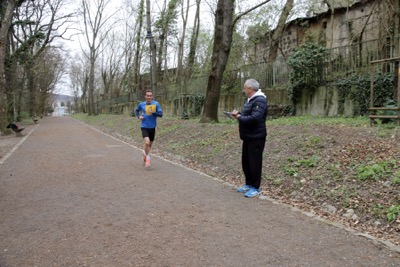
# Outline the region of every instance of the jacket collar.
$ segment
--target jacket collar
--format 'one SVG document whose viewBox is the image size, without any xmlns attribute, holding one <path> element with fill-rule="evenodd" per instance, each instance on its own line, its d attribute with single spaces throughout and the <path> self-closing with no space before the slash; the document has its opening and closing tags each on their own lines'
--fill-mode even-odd
<svg viewBox="0 0 400 267">
<path fill-rule="evenodd" d="M 259 96 L 264 96 L 262 97 L 266 98 L 266 96 L 261 90 L 260 88 L 254 95 L 247 99 L 247 103 L 252 99 Z"/>
</svg>

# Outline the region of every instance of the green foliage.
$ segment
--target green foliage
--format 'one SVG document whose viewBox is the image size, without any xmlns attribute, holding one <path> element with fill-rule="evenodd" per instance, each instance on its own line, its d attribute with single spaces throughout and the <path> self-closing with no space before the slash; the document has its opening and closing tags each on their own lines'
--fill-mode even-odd
<svg viewBox="0 0 400 267">
<path fill-rule="evenodd" d="M 262 42 L 265 41 L 265 33 L 270 31 L 270 27 L 265 21 L 263 22 L 258 22 L 257 24 L 251 25 L 248 28 L 246 32 L 248 36 L 249 42 L 254 43 L 252 44 L 257 44 Z"/>
<path fill-rule="evenodd" d="M 395 172 L 393 176 L 392 182 L 394 183 L 392 184 L 399 185 L 400 183 L 400 170 L 396 172 Z"/>
<path fill-rule="evenodd" d="M 363 165 L 358 167 L 357 172 L 357 178 L 361 180 L 379 180 L 382 176 L 386 174 L 386 170 L 387 166 L 392 165 L 393 165 L 393 162 L 389 161 L 384 161 L 386 162 L 375 163 L 371 165 Z"/>
<path fill-rule="evenodd" d="M 372 213 L 375 214 L 373 215 L 379 218 L 382 218 L 384 215 L 385 210 L 385 206 L 380 204 L 376 204 L 372 209 Z"/>
<path fill-rule="evenodd" d="M 304 144 L 305 147 L 309 147 L 310 148 L 314 147 L 318 148 L 320 147 L 322 142 L 322 138 L 318 136 L 310 136 L 306 142 Z"/>
<path fill-rule="evenodd" d="M 157 29 L 161 29 L 162 34 L 166 34 L 167 32 L 163 32 L 163 30 L 168 30 L 168 35 L 169 34 L 172 34 L 176 32 L 176 27 L 177 21 L 176 23 L 178 11 L 177 10 L 178 4 L 178 0 L 172 0 L 168 2 L 168 7 L 167 9 L 162 11 L 161 14 L 160 18 L 155 22 L 155 26 Z"/>
<path fill-rule="evenodd" d="M 183 94 L 173 99 L 173 103 L 176 110 L 182 110 L 182 114 L 179 115 L 181 115 L 190 116 L 188 115 L 195 116 L 199 116 L 205 100 L 205 96 L 201 94 Z"/>
<path fill-rule="evenodd" d="M 358 168 L 357 174 L 357 178 L 361 180 L 373 179 L 377 180 L 380 176 L 381 177 L 384 172 L 384 170 L 383 166 L 376 164 L 375 164 L 371 166 L 362 166 Z"/>
<path fill-rule="evenodd" d="M 290 167 L 286 167 L 285 169 L 285 173 L 289 175 L 290 176 L 297 176 L 298 174 L 298 169 L 296 168 Z"/>
<path fill-rule="evenodd" d="M 340 116 L 338 117 L 328 117 L 309 115 L 303 116 L 296 116 L 277 118 L 276 119 L 267 121 L 267 125 L 276 125 L 274 126 L 283 125 L 297 126 L 301 125 L 305 126 L 310 125 L 325 125 L 329 126 L 336 125 L 344 125 L 356 127 L 363 127 L 369 125 L 369 119 L 365 117 L 360 117 L 348 118 Z"/>
<path fill-rule="evenodd" d="M 310 168 L 316 167 L 319 160 L 320 159 L 316 156 L 313 156 L 309 158 L 300 159 L 296 159 L 292 157 L 289 157 L 287 160 L 290 164 L 291 162 L 290 166 L 286 166 L 284 170 L 286 174 L 287 174 L 290 176 L 297 176 L 301 167 Z"/>
<path fill-rule="evenodd" d="M 371 76 L 368 74 L 364 75 L 353 74 L 332 84 L 337 87 L 339 94 L 338 113 L 343 115 L 344 107 L 344 103 L 345 99 L 353 100 L 354 104 L 354 115 L 365 115 L 367 112 L 370 105 Z M 374 105 L 379 107 L 384 105 L 387 100 L 393 98 L 393 85 L 394 77 L 393 73 L 377 73 L 374 77 Z"/>
<path fill-rule="evenodd" d="M 324 47 L 314 43 L 309 42 L 297 48 L 294 52 L 288 59 L 287 63 L 292 69 L 289 79 L 290 79 L 289 94 L 290 99 L 294 103 L 298 102 L 303 91 L 306 90 L 311 93 L 319 86 L 323 83 L 323 70 L 324 62 L 328 54 L 328 50 Z"/>
<path fill-rule="evenodd" d="M 400 214 L 400 206 L 398 205 L 393 205 L 387 209 L 387 220 L 390 222 L 394 221 Z"/>
<path fill-rule="evenodd" d="M 312 156 L 312 157 L 304 159 L 297 160 L 295 164 L 299 166 L 303 166 L 309 168 L 315 167 L 316 166 L 319 159 L 317 156 Z"/>
</svg>

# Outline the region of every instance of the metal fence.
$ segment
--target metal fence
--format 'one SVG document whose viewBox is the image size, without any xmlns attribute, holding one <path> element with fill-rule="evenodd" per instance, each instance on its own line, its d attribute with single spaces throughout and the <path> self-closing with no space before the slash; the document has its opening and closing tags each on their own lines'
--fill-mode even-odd
<svg viewBox="0 0 400 267">
<path fill-rule="evenodd" d="M 376 60 L 391 58 L 398 54 L 399 44 L 399 37 L 394 38 L 382 38 L 370 41 L 329 49 L 328 55 L 323 62 L 317 62 L 318 70 L 308 79 L 317 79 L 321 83 L 327 83 L 341 79 L 353 74 L 364 75 L 370 73 L 370 62 Z M 273 62 L 265 62 L 242 66 L 238 69 L 226 72 L 222 87 L 221 97 L 225 98 L 231 94 L 236 100 L 245 80 L 249 78 L 257 79 L 260 83 L 261 88 L 269 90 L 285 90 L 290 81 L 290 77 L 291 69 L 287 63 L 286 58 L 279 58 Z M 176 100 L 182 95 L 205 95 L 208 79 L 208 75 L 194 77 L 182 88 L 173 83 L 162 86 L 157 90 L 162 94 L 155 97 L 165 102 L 170 102 Z M 103 107 L 116 105 L 136 99 L 135 96 L 130 95 L 112 99 L 103 100 L 99 102 L 99 106 Z M 395 66 L 388 64 L 382 64 L 380 71 L 384 71 L 389 72 L 394 70 Z M 275 92 L 276 98 L 273 102 L 281 101 L 283 94 L 279 94 Z M 238 100 L 233 101 L 235 104 Z"/>
</svg>

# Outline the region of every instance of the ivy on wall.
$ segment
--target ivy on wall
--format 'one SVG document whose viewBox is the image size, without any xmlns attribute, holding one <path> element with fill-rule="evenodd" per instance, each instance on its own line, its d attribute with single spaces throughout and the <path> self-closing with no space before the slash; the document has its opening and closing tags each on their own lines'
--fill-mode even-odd
<svg viewBox="0 0 400 267">
<path fill-rule="evenodd" d="M 174 109 L 178 111 L 179 112 L 180 110 L 180 115 L 181 117 L 186 119 L 190 116 L 198 116 L 201 114 L 201 110 L 203 105 L 205 101 L 205 96 L 201 94 L 183 94 L 173 99 L 173 101 Z"/>
<path fill-rule="evenodd" d="M 288 94 L 293 106 L 299 101 L 302 94 L 306 91 L 310 93 L 314 92 L 315 89 L 324 83 L 324 63 L 329 51 L 324 47 L 312 42 L 308 42 L 296 49 L 287 60 L 288 65 L 292 68 L 289 78 L 290 82 L 288 88 Z"/>
<path fill-rule="evenodd" d="M 338 106 L 338 114 L 344 114 L 344 104 L 346 99 L 353 101 L 354 107 L 353 113 L 355 116 L 367 114 L 370 106 L 371 79 L 371 75 L 368 74 L 362 75 L 353 74 L 345 78 L 337 81 L 333 84 L 338 90 L 339 97 Z M 394 95 L 394 73 L 377 73 L 374 77 L 374 106 L 379 107 L 383 107 L 388 101 L 393 99 Z"/>
<path fill-rule="evenodd" d="M 312 42 L 309 42 L 297 48 L 287 61 L 288 65 L 292 68 L 289 79 L 288 94 L 294 108 L 304 93 L 312 94 L 318 87 L 326 84 L 324 73 L 326 64 L 325 64 L 329 51 L 324 47 Z M 353 73 L 345 78 L 332 83 L 327 87 L 337 87 L 339 99 L 338 102 L 338 114 L 344 114 L 344 105 L 346 100 L 352 101 L 354 109 L 352 113 L 356 116 L 367 114 L 370 106 L 371 78 L 371 74 L 361 74 Z M 394 76 L 393 72 L 386 72 L 376 73 L 374 77 L 374 107 L 383 107 L 389 101 L 394 99 Z M 332 104 L 328 101 L 325 106 Z"/>
</svg>

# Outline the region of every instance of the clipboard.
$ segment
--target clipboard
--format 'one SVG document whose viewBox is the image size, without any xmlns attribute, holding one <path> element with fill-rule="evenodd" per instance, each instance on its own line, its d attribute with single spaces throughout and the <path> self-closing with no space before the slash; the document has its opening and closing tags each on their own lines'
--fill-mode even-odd
<svg viewBox="0 0 400 267">
<path fill-rule="evenodd" d="M 232 117 L 232 112 L 224 111 L 223 112 L 224 114 L 231 119 L 234 119 L 233 115 Z"/>
</svg>

